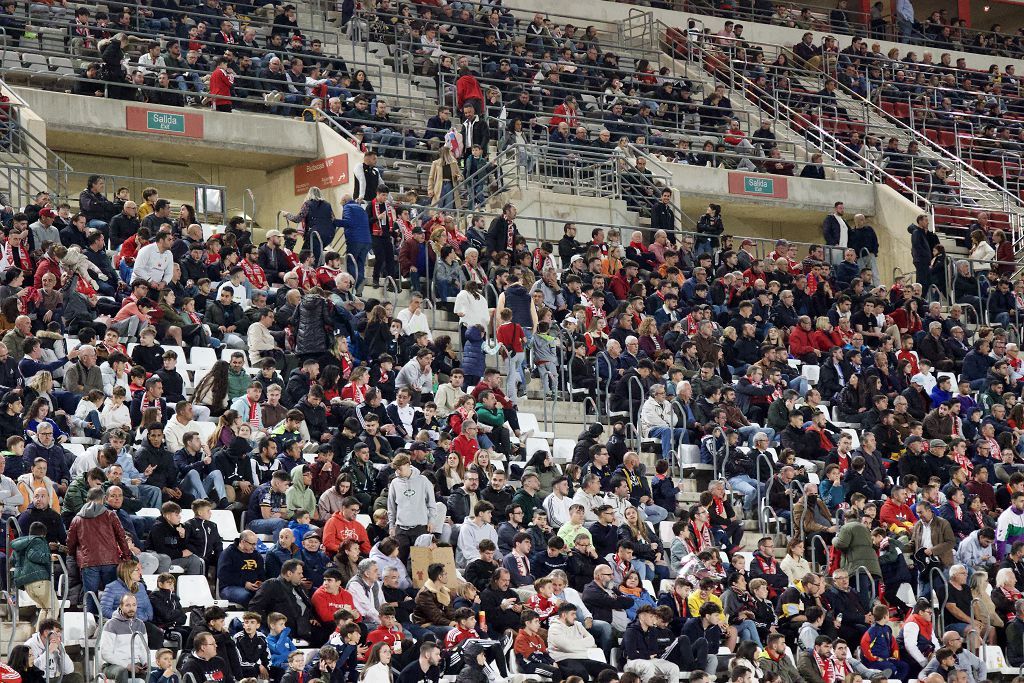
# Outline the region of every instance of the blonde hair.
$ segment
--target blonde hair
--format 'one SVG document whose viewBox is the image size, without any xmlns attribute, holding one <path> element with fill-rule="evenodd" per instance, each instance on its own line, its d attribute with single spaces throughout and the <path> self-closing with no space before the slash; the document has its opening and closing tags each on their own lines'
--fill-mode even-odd
<svg viewBox="0 0 1024 683">
<path fill-rule="evenodd" d="M 117 576 L 126 586 L 129 592 L 134 594 L 139 592 L 140 584 L 134 578 L 134 573 L 139 566 L 138 562 L 134 560 L 127 560 L 118 564 L 117 569 Z"/>
</svg>

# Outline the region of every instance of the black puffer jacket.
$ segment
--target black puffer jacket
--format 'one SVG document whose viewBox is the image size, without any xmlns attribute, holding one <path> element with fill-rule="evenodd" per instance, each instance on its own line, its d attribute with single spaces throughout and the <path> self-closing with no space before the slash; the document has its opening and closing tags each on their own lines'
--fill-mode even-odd
<svg viewBox="0 0 1024 683">
<path fill-rule="evenodd" d="M 301 356 L 307 354 L 325 354 L 328 350 L 327 327 L 331 321 L 330 303 L 323 297 L 307 293 L 303 298 L 292 316 L 291 323 L 295 326 L 296 338 L 296 353 Z"/>
</svg>

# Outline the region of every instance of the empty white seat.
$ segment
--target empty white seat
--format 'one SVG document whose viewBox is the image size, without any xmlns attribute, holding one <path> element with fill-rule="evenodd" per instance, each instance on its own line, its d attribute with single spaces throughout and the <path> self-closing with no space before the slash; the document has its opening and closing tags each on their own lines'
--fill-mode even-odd
<svg viewBox="0 0 1024 683">
<path fill-rule="evenodd" d="M 177 346 L 163 345 L 162 347 L 166 353 L 168 351 L 173 351 L 176 353 L 178 366 L 181 366 L 185 364 L 187 357 L 183 348 L 184 347 Z"/>
<path fill-rule="evenodd" d="M 83 444 L 77 443 L 68 442 L 68 443 L 63 444 L 65 449 L 77 457 L 85 454 L 86 450 L 85 446 Z"/>
<path fill-rule="evenodd" d="M 68 612 L 64 612 L 64 626 L 63 630 L 64 638 L 64 644 L 68 645 L 72 644 L 81 645 L 85 644 L 86 640 L 95 629 L 96 625 L 96 618 L 91 612 Z"/>
<path fill-rule="evenodd" d="M 802 366 L 801 371 L 802 376 L 808 380 L 811 384 L 815 384 L 819 381 L 820 373 L 820 367 L 816 365 L 806 364 Z"/>
<path fill-rule="evenodd" d="M 659 537 L 663 545 L 670 546 L 674 537 L 674 534 L 672 529 L 674 522 L 670 521 L 663 521 L 659 523 Z"/>
<path fill-rule="evenodd" d="M 526 446 L 526 457 L 528 461 L 537 451 L 548 451 L 548 444 L 547 440 L 542 438 L 531 437 L 527 439 Z"/>
<path fill-rule="evenodd" d="M 576 442 L 572 439 L 556 438 L 554 440 L 552 452 L 553 459 L 557 462 L 568 462 L 572 461 L 573 453 Z"/>
<path fill-rule="evenodd" d="M 216 424 L 212 422 L 197 422 L 196 424 L 199 435 L 201 439 L 204 443 L 210 438 L 216 429 Z"/>
<path fill-rule="evenodd" d="M 178 577 L 177 590 L 183 608 L 195 606 L 208 606 L 214 604 L 214 598 L 210 589 L 209 584 L 205 576 L 199 575 L 181 575 Z"/>
<path fill-rule="evenodd" d="M 156 518 L 161 516 L 160 510 L 157 508 L 140 508 L 136 515 L 142 517 L 147 517 Z"/>
<path fill-rule="evenodd" d="M 213 510 L 211 519 L 216 525 L 222 540 L 227 541 L 232 541 L 238 538 L 239 534 L 239 530 L 233 513 L 229 510 Z"/>
<path fill-rule="evenodd" d="M 156 591 L 158 588 L 157 582 L 158 582 L 159 575 L 153 574 L 144 574 L 142 577 L 148 591 Z"/>
<path fill-rule="evenodd" d="M 363 514 L 359 514 L 356 521 L 360 524 L 365 528 L 373 521 L 370 515 Z"/>
<path fill-rule="evenodd" d="M 518 414 L 521 432 L 532 431 L 534 436 L 544 439 L 554 439 L 554 434 L 550 432 L 542 432 L 537 419 L 533 413 L 523 412 Z"/>
<path fill-rule="evenodd" d="M 195 346 L 191 348 L 188 367 L 192 369 L 210 369 L 218 359 L 215 349 L 207 347 L 199 347 Z"/>
</svg>

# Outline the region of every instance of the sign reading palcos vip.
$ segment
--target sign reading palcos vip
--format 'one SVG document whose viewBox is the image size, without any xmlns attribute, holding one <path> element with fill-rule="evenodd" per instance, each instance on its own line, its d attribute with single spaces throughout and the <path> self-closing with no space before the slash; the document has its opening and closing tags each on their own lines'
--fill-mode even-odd
<svg viewBox="0 0 1024 683">
<path fill-rule="evenodd" d="M 340 186 L 346 184 L 349 180 L 348 154 L 341 154 L 296 165 L 294 169 L 294 194 L 299 195 L 304 194 L 313 186 L 323 188 Z"/>
<path fill-rule="evenodd" d="M 164 135 L 195 138 L 201 139 L 204 135 L 203 128 L 203 116 L 200 114 L 151 109 L 143 107 L 129 106 L 126 110 L 126 129 L 131 131 L 144 132 Z"/>
<path fill-rule="evenodd" d="M 757 174 L 749 174 L 738 172 L 729 173 L 728 179 L 729 193 L 735 195 L 751 196 L 783 199 L 788 198 L 788 186 L 786 177 Z"/>
</svg>

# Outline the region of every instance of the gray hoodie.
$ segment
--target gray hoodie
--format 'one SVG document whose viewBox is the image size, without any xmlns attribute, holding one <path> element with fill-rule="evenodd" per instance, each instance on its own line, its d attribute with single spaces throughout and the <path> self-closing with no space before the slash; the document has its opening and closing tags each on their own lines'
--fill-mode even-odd
<svg viewBox="0 0 1024 683">
<path fill-rule="evenodd" d="M 400 528 L 409 528 L 428 525 L 433 507 L 435 503 L 434 490 L 429 480 L 414 467 L 408 479 L 396 475 L 389 487 L 387 501 L 388 518 L 391 525 Z"/>
<path fill-rule="evenodd" d="M 89 503 L 87 502 L 77 514 L 76 516 L 88 519 L 97 517 L 105 512 L 107 508 L 105 506 L 102 502 L 96 503 Z"/>
</svg>

